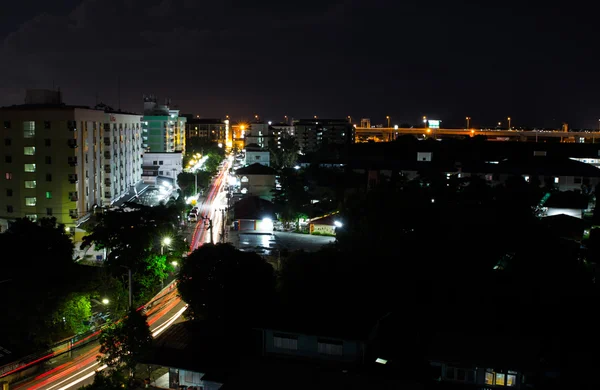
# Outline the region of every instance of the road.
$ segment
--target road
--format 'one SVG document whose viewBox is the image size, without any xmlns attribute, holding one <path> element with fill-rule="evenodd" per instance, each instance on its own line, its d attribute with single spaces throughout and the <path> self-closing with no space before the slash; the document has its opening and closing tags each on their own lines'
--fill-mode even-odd
<svg viewBox="0 0 600 390">
<path fill-rule="evenodd" d="M 93 382 L 96 371 L 105 369 L 96 361 L 100 347 L 97 341 L 72 352 L 78 355 L 70 359 L 59 357 L 50 362 L 47 367 L 48 371 L 44 372 L 29 380 L 11 386 L 12 389 L 33 389 L 58 390 L 75 389 Z M 188 306 L 177 296 L 175 285 L 171 284 L 151 301 L 144 308 L 154 338 L 165 330 L 181 316 Z"/>
<path fill-rule="evenodd" d="M 221 226 L 224 223 L 223 212 L 220 210 L 226 207 L 226 195 L 224 188 L 227 182 L 230 163 L 229 159 L 225 159 L 223 168 L 219 171 L 210 188 L 205 199 L 199 207 L 199 212 L 202 217 L 211 220 L 213 225 L 212 232 L 212 242 L 216 243 L 220 241 L 222 231 L 228 231 Z M 200 218 L 195 227 L 190 246 L 190 252 L 207 242 L 211 242 L 211 234 L 206 220 Z"/>
<path fill-rule="evenodd" d="M 92 383 L 96 372 L 105 368 L 97 362 L 100 347 L 97 341 L 73 351 L 73 356 L 60 356 L 47 363 L 47 370 L 33 378 L 11 386 L 12 389 L 59 390 L 76 389 Z M 173 283 L 144 307 L 153 336 L 157 336 L 181 317 L 187 306 L 177 295 L 176 287 Z M 230 162 L 226 160 L 225 164 L 215 179 L 207 195 L 200 208 L 201 215 L 212 220 L 213 226 L 213 242 L 219 242 L 223 225 L 223 214 L 220 210 L 226 206 L 226 198 L 223 190 L 227 180 Z M 210 231 L 204 221 L 200 220 L 195 227 L 190 248 L 191 251 L 211 240 Z"/>
</svg>

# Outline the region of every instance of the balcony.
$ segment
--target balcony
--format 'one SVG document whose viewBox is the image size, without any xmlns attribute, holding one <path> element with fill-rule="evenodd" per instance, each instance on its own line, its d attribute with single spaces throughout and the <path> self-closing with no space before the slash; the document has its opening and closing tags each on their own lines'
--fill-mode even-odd
<svg viewBox="0 0 600 390">
<path fill-rule="evenodd" d="M 78 178 L 77 174 L 69 174 L 68 177 L 69 182 L 73 184 L 76 184 L 78 182 Z"/>
<path fill-rule="evenodd" d="M 78 157 L 68 157 L 68 164 L 72 167 L 73 167 L 78 165 L 77 158 Z"/>
<path fill-rule="evenodd" d="M 70 148 L 76 148 L 77 146 L 77 140 L 75 139 L 68 139 L 67 143 Z"/>
<path fill-rule="evenodd" d="M 69 196 L 70 201 L 76 201 L 78 200 L 78 196 L 77 192 L 71 192 L 70 191 Z"/>
<path fill-rule="evenodd" d="M 104 168 L 104 172 L 106 173 L 110 173 L 112 172 L 112 168 L 111 165 L 105 165 Z"/>
<path fill-rule="evenodd" d="M 111 142 L 110 137 L 104 137 L 104 145 L 106 146 L 110 146 L 111 144 Z"/>
<path fill-rule="evenodd" d="M 111 159 L 111 152 L 109 151 L 105 151 L 104 154 L 104 158 L 107 159 Z"/>
<path fill-rule="evenodd" d="M 112 182 L 110 178 L 105 178 L 104 183 L 104 185 L 110 187 L 112 184 Z"/>
</svg>

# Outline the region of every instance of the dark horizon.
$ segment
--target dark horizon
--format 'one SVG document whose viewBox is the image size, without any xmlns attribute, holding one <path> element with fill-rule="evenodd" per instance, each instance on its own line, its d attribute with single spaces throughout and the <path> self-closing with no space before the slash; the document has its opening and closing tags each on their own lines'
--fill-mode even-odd
<svg viewBox="0 0 600 390">
<path fill-rule="evenodd" d="M 513 127 L 559 128 L 564 121 L 572 128 L 599 128 L 600 84 L 594 68 L 596 33 L 592 13 L 577 8 L 547 9 L 507 3 L 495 8 L 469 4 L 465 2 L 390 4 L 381 0 L 326 3 L 311 1 L 296 4 L 255 2 L 250 6 L 236 0 L 228 5 L 181 0 L 118 1 L 68 0 L 57 6 L 38 0 L 26 0 L 6 6 L 0 18 L 1 54 L 6 60 L 0 64 L 5 77 L 0 96 L 0 106 L 23 103 L 25 88 L 60 88 L 67 103 L 93 106 L 97 101 L 128 111 L 141 112 L 144 93 L 168 99 L 183 112 L 209 117 L 229 117 L 250 122 L 256 113 L 266 120 L 281 121 L 284 115 L 296 118 L 322 117 L 341 118 L 351 115 L 354 123 L 367 116 L 373 124 L 384 124 L 389 114 L 392 125 L 404 123 L 417 124 L 422 116 L 442 120 L 446 127 L 461 127 L 470 115 L 472 127 L 491 127 L 511 116 Z"/>
</svg>

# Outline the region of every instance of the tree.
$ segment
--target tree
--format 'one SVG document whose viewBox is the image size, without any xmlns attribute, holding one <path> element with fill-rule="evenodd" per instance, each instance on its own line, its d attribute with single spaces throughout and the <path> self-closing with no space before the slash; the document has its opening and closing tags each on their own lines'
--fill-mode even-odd
<svg viewBox="0 0 600 390">
<path fill-rule="evenodd" d="M 274 302 L 275 292 L 275 277 L 273 268 L 257 254 L 239 251 L 229 244 L 204 244 L 184 259 L 178 276 L 178 289 L 183 300 L 188 303 L 191 310 L 192 317 L 222 321 L 232 324 L 248 324 L 266 314 Z"/>
<path fill-rule="evenodd" d="M 190 196 L 194 194 L 196 182 L 196 176 L 194 173 L 186 172 L 181 172 L 177 177 L 177 183 L 181 189 L 184 196 Z"/>
<path fill-rule="evenodd" d="M 92 316 L 90 298 L 88 294 L 74 292 L 67 295 L 54 312 L 52 323 L 58 328 L 63 328 L 65 333 L 65 337 L 81 333 L 89 329 L 85 322 Z"/>
<path fill-rule="evenodd" d="M 310 203 L 310 197 L 305 188 L 304 179 L 302 174 L 294 169 L 282 169 L 280 177 L 280 183 L 281 187 L 278 189 L 273 189 L 273 196 L 272 200 L 274 204 L 279 219 L 285 223 L 294 222 L 307 214 L 307 207 Z"/>
<path fill-rule="evenodd" d="M 146 317 L 143 313 L 132 308 L 123 321 L 111 325 L 102 332 L 100 339 L 100 352 L 102 355 L 98 357 L 99 362 L 107 366 L 107 374 L 110 375 L 124 367 L 128 369 L 131 378 L 133 377 L 137 363 L 151 352 L 152 342 L 152 336 Z"/>
<path fill-rule="evenodd" d="M 0 336 L 0 343 L 14 352 L 24 347 L 31 348 L 43 347 L 65 333 L 64 322 L 56 323 L 55 314 L 68 306 L 71 293 L 86 288 L 79 282 L 83 279 L 79 277 L 81 269 L 73 260 L 73 245 L 71 239 L 65 232 L 64 226 L 57 224 L 53 217 L 35 222 L 25 219 L 18 219 L 12 223 L 8 230 L 0 235 L 0 246 L 5 249 L 0 280 L 10 280 L 10 282 L 0 284 L 4 296 L 14 297 L 3 302 L 3 330 Z"/>
<path fill-rule="evenodd" d="M 297 163 L 299 148 L 294 137 L 284 136 L 277 141 L 273 138 L 267 147 L 270 153 L 270 165 L 277 170 L 288 168 L 293 168 Z"/>
</svg>

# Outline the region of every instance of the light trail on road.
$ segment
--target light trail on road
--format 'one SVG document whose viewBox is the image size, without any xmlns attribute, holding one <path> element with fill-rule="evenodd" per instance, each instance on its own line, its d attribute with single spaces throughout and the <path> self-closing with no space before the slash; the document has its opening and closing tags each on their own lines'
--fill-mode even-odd
<svg viewBox="0 0 600 390">
<path fill-rule="evenodd" d="M 107 368 L 96 360 L 101 346 L 95 345 L 88 351 L 68 362 L 62 364 L 27 381 L 14 385 L 13 389 L 52 390 L 64 390 L 77 388 L 92 382 L 96 372 Z M 178 320 L 188 307 L 178 296 L 173 284 L 170 289 L 163 292 L 146 305 L 142 306 L 137 310 L 145 310 L 153 337 L 157 336 Z M 206 198 L 199 208 L 202 216 L 213 220 L 213 239 L 217 243 L 223 221 L 220 213 L 214 212 L 221 206 L 224 193 L 222 193 L 223 186 L 227 181 L 229 162 L 225 159 L 225 164 L 213 182 Z M 207 235 L 209 229 L 205 224 L 204 220 L 200 219 L 195 228 L 190 247 L 190 252 L 207 242 L 210 242 L 210 235 Z M 47 360 L 65 351 L 60 350 L 52 353 L 43 359 Z M 98 334 L 99 330 L 88 338 Z M 83 339 L 76 343 L 84 343 Z"/>
<path fill-rule="evenodd" d="M 100 345 L 94 345 L 90 350 L 85 352 L 80 356 L 74 358 L 70 362 L 64 363 L 26 382 L 17 384 L 12 388 L 16 389 L 51 390 L 64 390 L 78 388 L 77 385 L 81 386 L 91 383 L 96 372 L 107 368 L 96 361 L 99 354 Z M 148 304 L 146 314 L 148 317 L 148 321 L 153 337 L 155 337 L 165 330 L 177 320 L 185 311 L 187 307 L 177 295 L 177 291 L 175 287 L 170 287 Z"/>
<path fill-rule="evenodd" d="M 215 201 L 221 193 L 223 186 L 226 182 L 230 164 L 226 158 L 224 166 L 214 180 L 206 197 L 199 209 L 202 216 L 203 217 L 213 220 L 213 242 L 218 242 L 218 234 L 220 230 L 215 225 L 214 221 Z M 204 220 L 200 218 L 195 228 L 192 238 L 190 248 L 190 253 L 206 242 L 210 242 L 210 235 L 209 230 Z"/>
</svg>

